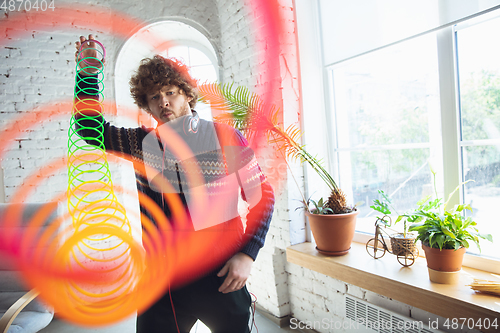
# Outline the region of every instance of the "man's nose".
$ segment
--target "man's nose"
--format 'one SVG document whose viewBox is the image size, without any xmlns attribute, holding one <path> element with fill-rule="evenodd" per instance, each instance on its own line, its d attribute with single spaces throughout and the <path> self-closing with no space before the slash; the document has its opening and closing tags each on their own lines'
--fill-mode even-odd
<svg viewBox="0 0 500 333">
<path fill-rule="evenodd" d="M 160 97 L 161 105 L 163 106 L 167 106 L 169 105 L 169 101 L 166 95 L 165 94 L 161 94 L 161 99 Z"/>
</svg>

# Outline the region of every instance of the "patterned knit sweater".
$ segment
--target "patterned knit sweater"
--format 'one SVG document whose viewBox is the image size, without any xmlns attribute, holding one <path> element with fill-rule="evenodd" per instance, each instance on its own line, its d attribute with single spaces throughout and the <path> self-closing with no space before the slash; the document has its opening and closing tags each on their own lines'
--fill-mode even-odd
<svg viewBox="0 0 500 333">
<path fill-rule="evenodd" d="M 197 133 L 184 133 L 182 119 L 177 119 L 156 129 L 142 127 L 136 128 L 117 128 L 99 116 L 91 120 L 81 117 L 76 113 L 76 131 L 89 144 L 96 145 L 98 133 L 94 128 L 102 125 L 105 150 L 133 162 L 135 170 L 137 189 L 155 202 L 164 212 L 171 222 L 174 230 L 178 227 L 169 202 L 162 193 L 174 193 L 179 196 L 188 216 L 189 224 L 185 226 L 189 231 L 213 228 L 242 231 L 239 241 L 231 245 L 230 253 L 242 252 L 255 259 L 265 240 L 274 208 L 274 196 L 272 188 L 265 178 L 252 151 L 247 142 L 240 132 L 229 126 L 200 119 Z M 97 98 L 90 92 L 98 91 L 97 80 L 86 80 L 82 81 L 77 79 L 78 99 Z M 241 196 L 249 205 L 249 210 L 246 216 L 246 226 L 245 231 L 238 210 L 238 187 L 241 192 Z M 206 204 L 205 209 L 212 208 L 205 212 L 196 207 L 197 200 L 191 195 L 198 186 L 202 186 Z M 189 147 L 189 157 L 179 150 L 179 144 L 169 138 L 168 133 L 173 134 Z M 147 208 L 141 203 L 140 208 L 144 218 L 154 219 Z M 167 134 L 161 128 L 168 125 Z M 161 182 L 162 174 L 166 182 L 166 186 Z"/>
</svg>

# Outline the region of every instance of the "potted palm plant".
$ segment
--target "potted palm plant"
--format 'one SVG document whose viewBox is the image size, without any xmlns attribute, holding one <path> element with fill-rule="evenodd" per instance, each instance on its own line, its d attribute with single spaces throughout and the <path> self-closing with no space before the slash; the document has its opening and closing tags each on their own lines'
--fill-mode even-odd
<svg viewBox="0 0 500 333">
<path fill-rule="evenodd" d="M 302 199 L 313 235 L 316 241 L 318 252 L 329 255 L 342 255 L 348 252 L 354 235 L 357 212 L 356 206 L 348 206 L 345 195 L 332 177 L 322 165 L 321 161 L 309 153 L 299 142 L 302 133 L 300 129 L 292 125 L 285 129 L 278 122 L 278 110 L 273 106 L 265 105 L 258 95 L 250 92 L 247 88 L 240 86 L 233 90 L 232 84 L 207 84 L 199 86 L 200 100 L 210 103 L 212 110 L 220 111 L 213 119 L 217 121 L 228 124 L 238 129 L 248 138 L 255 135 L 256 127 L 265 132 L 269 143 L 274 144 L 279 152 L 283 154 L 284 160 L 291 159 L 297 159 L 308 164 L 318 174 L 328 187 L 330 191 L 328 198 L 315 201 L 306 199 L 302 193 Z"/>
<path fill-rule="evenodd" d="M 480 234 L 476 226 L 478 224 L 470 217 L 468 217 L 464 214 L 466 210 L 472 211 L 470 204 L 464 205 L 457 205 L 451 209 L 447 207 L 450 199 L 460 188 L 461 184 L 450 194 L 447 201 L 443 203 L 437 194 L 435 181 L 436 173 L 432 170 L 434 180 L 435 200 L 430 196 L 419 202 L 417 207 L 413 213 L 409 215 L 415 223 L 410 226 L 409 230 L 414 231 L 418 233 L 417 239 L 421 241 L 426 257 L 430 280 L 439 283 L 454 283 L 458 277 L 458 273 L 461 269 L 464 255 L 471 242 L 474 242 L 480 250 L 479 241 L 480 238 L 492 241 L 492 234 Z"/>
</svg>

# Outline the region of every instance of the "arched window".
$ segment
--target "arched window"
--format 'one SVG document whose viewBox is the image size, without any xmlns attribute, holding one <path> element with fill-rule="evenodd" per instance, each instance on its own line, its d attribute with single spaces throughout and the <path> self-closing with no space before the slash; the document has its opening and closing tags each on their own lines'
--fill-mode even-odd
<svg viewBox="0 0 500 333">
<path fill-rule="evenodd" d="M 179 45 L 171 47 L 161 54 L 163 56 L 176 58 L 181 60 L 190 67 L 190 74 L 202 83 L 207 81 L 212 82 L 217 81 L 218 76 L 213 63 L 214 59 L 210 59 L 207 54 L 195 46 L 190 46 L 186 43 L 188 45 Z"/>
<path fill-rule="evenodd" d="M 159 54 L 163 56 L 178 58 L 190 67 L 190 74 L 200 83 L 217 81 L 219 76 L 217 54 L 211 43 L 203 33 L 188 24 L 175 21 L 162 21 L 147 26 L 137 32 L 125 42 L 118 55 L 115 68 L 115 97 L 118 109 L 118 115 L 120 115 L 120 109 L 137 109 L 130 94 L 129 81 L 134 72 L 138 67 L 141 60 Z M 121 126 L 137 126 L 137 122 L 149 126 L 154 126 L 149 116 L 143 112 L 138 115 L 138 120 L 118 116 L 117 122 Z M 210 107 L 199 102 L 196 108 L 201 118 L 210 120 L 212 119 Z"/>
<path fill-rule="evenodd" d="M 178 45 L 170 47 L 164 52 L 160 53 L 161 56 L 174 58 L 182 60 L 185 64 L 189 66 L 191 76 L 196 79 L 199 83 L 214 82 L 218 80 L 218 76 L 213 61 L 209 57 L 206 52 L 201 51 L 199 45 L 193 46 L 188 46 L 193 44 L 185 42 L 185 45 Z M 198 102 L 196 110 L 201 118 L 209 120 L 212 120 L 212 116 L 210 106 L 206 104 Z"/>
<path fill-rule="evenodd" d="M 150 115 L 143 111 L 134 112 L 139 108 L 135 105 L 130 93 L 129 80 L 140 64 L 141 60 L 159 54 L 181 60 L 190 67 L 190 74 L 200 83 L 217 81 L 219 76 L 218 58 L 215 49 L 205 35 L 190 25 L 175 21 L 162 21 L 147 26 L 137 32 L 126 41 L 120 50 L 116 59 L 114 71 L 115 93 L 115 99 L 117 107 L 117 117 L 112 117 L 108 115 L 107 119 L 117 126 L 134 127 L 141 125 L 148 127 L 155 127 L 156 123 Z M 140 222 L 135 217 L 139 216 L 138 198 L 136 194 L 132 165 L 127 163 L 121 163 L 118 167 L 121 178 L 118 182 L 125 188 L 129 190 L 130 195 L 125 195 L 123 201 L 127 211 L 127 216 L 131 221 L 134 229 L 140 231 Z M 199 102 L 195 107 L 201 118 L 211 120 L 212 116 L 209 106 Z M 141 235 L 135 235 L 136 239 L 141 239 Z M 130 114 L 134 115 L 131 119 Z"/>
</svg>

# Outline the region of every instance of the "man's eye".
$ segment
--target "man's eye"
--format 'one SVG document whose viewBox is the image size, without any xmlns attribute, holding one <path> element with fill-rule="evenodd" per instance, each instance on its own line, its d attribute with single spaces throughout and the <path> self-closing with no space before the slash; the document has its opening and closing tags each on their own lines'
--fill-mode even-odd
<svg viewBox="0 0 500 333">
<path fill-rule="evenodd" d="M 173 93 L 174 92 L 170 91 L 165 94 L 169 95 L 173 95 Z"/>
<path fill-rule="evenodd" d="M 155 96 L 152 96 L 151 99 L 152 100 L 158 99 L 157 98 L 156 94 Z"/>
</svg>

